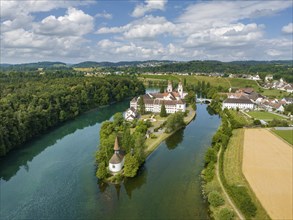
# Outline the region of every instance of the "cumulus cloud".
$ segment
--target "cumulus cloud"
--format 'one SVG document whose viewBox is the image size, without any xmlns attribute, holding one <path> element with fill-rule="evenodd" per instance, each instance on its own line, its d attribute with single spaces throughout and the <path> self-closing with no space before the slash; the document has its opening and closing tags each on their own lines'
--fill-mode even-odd
<svg viewBox="0 0 293 220">
<path fill-rule="evenodd" d="M 101 28 L 96 32 L 97 34 L 122 33 L 123 37 L 126 39 L 142 39 L 144 40 L 153 39 L 159 35 L 164 34 L 172 34 L 176 27 L 176 25 L 171 22 L 167 21 L 166 18 L 157 16 L 155 17 L 151 15 L 147 15 L 147 16 L 123 26 L 117 27 L 109 27 L 111 28 L 105 27 Z"/>
<path fill-rule="evenodd" d="M 167 0 L 145 0 L 145 3 L 143 4 L 139 4 L 137 5 L 132 13 L 132 16 L 135 17 L 140 17 L 144 15 L 149 12 L 156 10 L 164 10 L 167 2 Z"/>
<path fill-rule="evenodd" d="M 65 57 L 67 58 L 86 55 L 87 43 L 83 36 L 93 30 L 93 18 L 82 11 L 70 6 L 77 5 L 76 1 L 67 2 L 45 1 L 1 1 L 1 60 L 5 59 L 7 62 L 11 59 L 13 64 L 16 60 L 20 61 L 23 59 L 29 62 L 37 60 L 56 59 L 56 54 L 58 54 L 59 58 Z M 66 8 L 69 7 L 65 15 L 57 17 L 52 15 L 47 17 L 40 21 L 36 21 L 35 16 L 31 13 L 36 12 L 42 12 L 57 8 Z"/>
<path fill-rule="evenodd" d="M 289 23 L 289 24 L 282 27 L 282 32 L 288 34 L 292 34 L 293 32 L 293 23 Z"/>
<path fill-rule="evenodd" d="M 94 26 L 94 22 L 93 24 L 94 19 L 90 15 L 86 14 L 82 11 L 74 8 L 69 8 L 67 11 L 65 16 L 56 17 L 51 15 L 43 19 L 40 23 L 36 24 L 36 32 L 41 34 L 48 35 L 58 35 L 65 36 L 78 35 L 80 36 L 88 33 L 92 31 Z"/>
</svg>

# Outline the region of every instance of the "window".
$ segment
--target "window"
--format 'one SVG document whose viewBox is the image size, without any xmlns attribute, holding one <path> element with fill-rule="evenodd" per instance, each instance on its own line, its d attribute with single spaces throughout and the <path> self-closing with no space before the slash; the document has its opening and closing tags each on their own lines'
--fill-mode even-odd
<svg viewBox="0 0 293 220">
<path fill-rule="evenodd" d="M 115 165 L 112 165 L 112 168 L 115 168 Z"/>
</svg>

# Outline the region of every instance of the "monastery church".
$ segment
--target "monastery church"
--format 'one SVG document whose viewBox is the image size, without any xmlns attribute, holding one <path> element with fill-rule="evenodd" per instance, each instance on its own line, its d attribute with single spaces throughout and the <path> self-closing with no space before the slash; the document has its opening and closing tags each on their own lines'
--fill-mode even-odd
<svg viewBox="0 0 293 220">
<path fill-rule="evenodd" d="M 180 111 L 185 112 L 186 110 L 186 102 L 184 101 L 184 97 L 188 94 L 183 92 L 183 86 L 181 81 L 179 82 L 177 90 L 173 90 L 172 83 L 168 80 L 168 85 L 166 91 L 163 93 L 148 93 L 142 96 L 144 103 L 146 112 L 160 113 L 162 104 L 164 103 L 166 110 L 167 114 L 174 113 Z M 128 120 L 132 120 L 136 117 L 136 113 L 139 107 L 139 99 L 142 97 L 136 97 L 131 100 L 130 104 L 130 108 L 126 111 L 125 115 L 125 119 Z"/>
</svg>

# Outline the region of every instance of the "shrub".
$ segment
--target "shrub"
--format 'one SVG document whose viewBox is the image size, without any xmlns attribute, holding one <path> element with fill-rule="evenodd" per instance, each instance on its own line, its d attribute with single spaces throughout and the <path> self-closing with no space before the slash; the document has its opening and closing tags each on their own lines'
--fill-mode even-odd
<svg viewBox="0 0 293 220">
<path fill-rule="evenodd" d="M 209 193 L 208 196 L 208 201 L 212 206 L 217 207 L 223 205 L 224 205 L 225 201 L 224 200 L 221 196 L 217 191 L 213 191 Z"/>
<path fill-rule="evenodd" d="M 227 208 L 223 208 L 219 211 L 218 218 L 220 220 L 232 220 L 234 216 L 234 212 L 231 210 Z"/>
<path fill-rule="evenodd" d="M 124 171 L 124 175 L 127 177 L 134 177 L 136 175 L 139 168 L 139 163 L 138 159 L 134 156 L 130 155 L 132 154 L 128 154 L 125 156 Z"/>
<path fill-rule="evenodd" d="M 210 147 L 210 149 L 209 147 L 205 155 L 205 163 L 207 164 L 211 162 L 215 162 L 217 161 L 217 157 L 216 152 L 214 148 Z"/>
<path fill-rule="evenodd" d="M 96 176 L 100 179 L 101 179 L 101 180 L 106 178 L 108 173 L 107 168 L 104 162 L 103 162 L 101 163 L 100 163 L 96 172 Z"/>
<path fill-rule="evenodd" d="M 261 125 L 261 121 L 259 120 L 254 120 L 253 124 L 256 125 Z"/>
<path fill-rule="evenodd" d="M 214 168 L 214 163 L 210 162 L 207 167 L 203 170 L 202 175 L 203 179 L 207 182 L 210 182 L 213 178 L 215 173 Z"/>
</svg>

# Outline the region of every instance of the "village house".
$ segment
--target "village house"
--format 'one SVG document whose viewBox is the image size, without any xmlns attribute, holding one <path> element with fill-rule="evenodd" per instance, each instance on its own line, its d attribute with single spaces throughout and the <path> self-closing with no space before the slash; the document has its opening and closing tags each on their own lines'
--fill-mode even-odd
<svg viewBox="0 0 293 220">
<path fill-rule="evenodd" d="M 265 77 L 265 81 L 272 81 L 273 79 L 273 75 L 268 75 Z"/>
<path fill-rule="evenodd" d="M 135 109 L 132 107 L 129 108 L 129 110 L 128 108 L 124 114 L 124 116 L 125 120 L 129 121 L 133 121 L 136 117 L 137 119 L 138 114 L 136 110 L 137 109 Z"/>
<path fill-rule="evenodd" d="M 258 74 L 255 76 L 251 76 L 250 79 L 253 80 L 261 80 L 261 79 Z"/>
<path fill-rule="evenodd" d="M 184 101 L 184 97 L 188 94 L 183 92 L 183 86 L 181 82 L 179 82 L 178 87 L 179 88 L 175 91 L 173 90 L 171 82 L 169 80 L 167 90 L 163 93 L 148 93 L 142 96 L 143 101 L 145 106 L 145 111 L 148 112 L 160 113 L 161 109 L 161 107 L 164 103 L 166 110 L 168 114 L 177 112 L 182 111 L 180 112 L 185 112 L 186 110 L 186 102 Z M 130 104 L 130 108 L 132 108 L 136 111 L 138 110 L 139 106 L 139 99 L 142 97 L 136 97 L 131 100 Z"/>
</svg>

